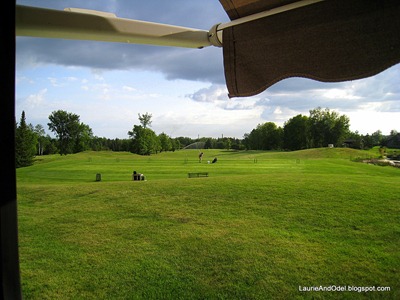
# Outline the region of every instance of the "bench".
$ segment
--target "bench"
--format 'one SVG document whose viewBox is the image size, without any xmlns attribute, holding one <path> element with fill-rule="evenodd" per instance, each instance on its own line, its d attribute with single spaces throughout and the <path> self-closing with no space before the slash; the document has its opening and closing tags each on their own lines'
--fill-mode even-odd
<svg viewBox="0 0 400 300">
<path fill-rule="evenodd" d="M 208 172 L 200 172 L 196 173 L 188 173 L 188 178 L 199 177 L 208 177 Z"/>
</svg>

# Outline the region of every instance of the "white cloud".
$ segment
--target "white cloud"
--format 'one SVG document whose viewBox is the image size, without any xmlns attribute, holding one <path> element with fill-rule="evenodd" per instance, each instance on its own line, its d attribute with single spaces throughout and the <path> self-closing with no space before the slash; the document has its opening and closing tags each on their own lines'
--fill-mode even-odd
<svg viewBox="0 0 400 300">
<path fill-rule="evenodd" d="M 197 102 L 204 102 L 215 103 L 219 101 L 225 101 L 225 102 L 229 99 L 227 95 L 228 93 L 227 89 L 225 86 L 219 85 L 214 85 L 214 84 L 206 88 L 203 88 L 195 92 L 196 93 L 185 95 L 189 98 Z"/>
<path fill-rule="evenodd" d="M 132 87 L 124 85 L 122 89 L 125 91 L 132 92 L 136 91 L 136 89 Z"/>
<path fill-rule="evenodd" d="M 29 83 L 30 84 L 34 84 L 34 80 L 33 80 L 30 78 L 26 76 L 18 76 L 17 74 L 16 78 L 16 82 L 17 86 L 19 84 Z"/>
<path fill-rule="evenodd" d="M 334 89 L 328 89 L 324 91 L 321 91 L 321 96 L 330 99 L 338 99 L 355 100 L 362 99 L 362 97 L 360 96 L 354 95 L 354 91 L 352 88 L 348 89 L 344 88 L 345 89 L 332 88 Z"/>
<path fill-rule="evenodd" d="M 45 96 L 48 90 L 46 88 L 39 91 L 39 92 L 35 94 L 31 94 L 27 97 L 25 106 L 28 108 L 36 108 L 40 106 L 44 103 L 45 99 Z"/>
<path fill-rule="evenodd" d="M 50 84 L 54 87 L 60 87 L 64 85 L 62 84 L 60 84 L 57 78 L 53 77 L 48 77 L 47 79 L 49 80 Z"/>
</svg>

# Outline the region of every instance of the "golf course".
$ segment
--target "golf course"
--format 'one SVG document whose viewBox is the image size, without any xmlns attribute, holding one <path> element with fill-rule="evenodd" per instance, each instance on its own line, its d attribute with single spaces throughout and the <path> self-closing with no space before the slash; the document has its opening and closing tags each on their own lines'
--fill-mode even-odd
<svg viewBox="0 0 400 300">
<path fill-rule="evenodd" d="M 126 152 L 92 151 L 75 154 L 38 156 L 32 166 L 17 169 L 17 193 L 20 267 L 23 299 L 400 299 L 400 168 L 372 165 L 356 161 L 379 156 L 379 149 L 361 150 L 338 148 L 318 148 L 291 152 L 210 150 L 203 150 L 203 161 L 199 162 L 199 150 L 182 150 L 142 156 Z M 144 174 L 145 181 L 132 181 L 133 171 Z M 188 173 L 208 173 L 203 177 L 188 178 Z"/>
</svg>

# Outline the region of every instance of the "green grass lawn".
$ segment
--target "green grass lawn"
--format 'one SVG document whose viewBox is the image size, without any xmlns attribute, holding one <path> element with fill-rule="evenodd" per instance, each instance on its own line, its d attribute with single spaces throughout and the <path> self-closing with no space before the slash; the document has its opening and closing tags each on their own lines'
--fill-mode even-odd
<svg viewBox="0 0 400 300">
<path fill-rule="evenodd" d="M 143 157 L 128 153 L 89 152 L 73 155 L 40 157 L 33 166 L 17 170 L 20 263 L 23 295 L 25 299 L 325 299 L 400 299 L 400 169 L 352 162 L 356 157 L 370 157 L 379 153 L 342 149 L 313 149 L 293 152 L 274 152 L 205 150 L 202 164 L 197 161 L 198 150 L 186 150 Z M 391 287 L 391 292 L 300 292 L 301 287 L 321 286 Z M 132 182 L 131 176 L 133 170 L 146 174 L 147 182 Z M 209 178 L 187 178 L 188 172 L 209 172 Z M 95 182 L 97 172 L 102 174 L 102 181 Z M 219 158 L 217 164 L 207 164 L 215 157 Z"/>
</svg>

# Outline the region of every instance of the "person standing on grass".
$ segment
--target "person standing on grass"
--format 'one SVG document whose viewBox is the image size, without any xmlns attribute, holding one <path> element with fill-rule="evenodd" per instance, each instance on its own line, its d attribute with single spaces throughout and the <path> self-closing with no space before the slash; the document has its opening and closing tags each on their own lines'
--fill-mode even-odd
<svg viewBox="0 0 400 300">
<path fill-rule="evenodd" d="M 202 161 L 203 156 L 203 152 L 202 151 L 199 155 L 199 163 L 203 162 Z"/>
</svg>

